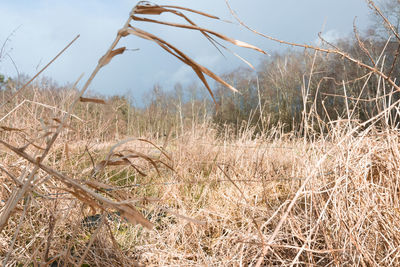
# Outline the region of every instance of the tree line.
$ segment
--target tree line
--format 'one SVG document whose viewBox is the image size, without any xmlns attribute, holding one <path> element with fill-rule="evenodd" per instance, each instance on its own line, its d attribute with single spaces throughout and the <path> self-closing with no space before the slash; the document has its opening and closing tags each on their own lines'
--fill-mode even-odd
<svg viewBox="0 0 400 267">
<path fill-rule="evenodd" d="M 308 115 L 312 113 L 312 127 L 324 132 L 330 122 L 351 116 L 352 120 L 363 122 L 376 115 L 389 105 L 400 99 L 400 93 L 392 89 L 381 76 L 369 72 L 358 64 L 344 59 L 340 55 L 318 52 L 308 49 L 289 48 L 285 51 L 276 53 L 259 64 L 255 71 L 243 67 L 222 75 L 225 80 L 237 88 L 241 93 L 234 93 L 220 84 L 214 84 L 213 89 L 216 101 L 214 104 L 205 89 L 196 83 L 185 86 L 177 83 L 174 88 L 163 88 L 157 84 L 144 97 L 143 105 L 135 105 L 135 100 L 128 96 L 114 96 L 108 98 L 108 105 L 101 107 L 88 107 L 91 105 L 82 103 L 79 112 L 91 122 L 97 116 L 103 120 L 107 126 L 103 131 L 118 135 L 153 133 L 159 135 L 165 135 L 172 131 L 177 134 L 186 128 L 210 120 L 218 126 L 229 125 L 238 132 L 244 126 L 256 127 L 256 131 L 265 131 L 278 125 L 286 131 L 304 131 L 304 121 L 309 119 Z M 340 50 L 361 62 L 372 62 L 384 73 L 395 79 L 400 73 L 399 59 L 400 47 L 399 40 L 390 37 L 390 33 L 376 15 L 371 26 L 362 36 L 356 32 L 348 37 L 336 40 L 334 44 L 323 42 L 324 46 L 333 47 Z M 397 32 L 400 19 L 400 5 L 397 1 L 387 0 L 382 3 L 381 10 L 391 20 Z M 0 86 L 4 100 L 14 91 L 21 82 L 0 75 Z M 65 90 L 67 86 L 62 89 L 53 82 L 51 86 L 53 96 Z M 391 119 L 393 124 L 397 124 L 400 120 L 395 113 Z M 38 88 L 47 86 L 36 84 Z"/>
</svg>

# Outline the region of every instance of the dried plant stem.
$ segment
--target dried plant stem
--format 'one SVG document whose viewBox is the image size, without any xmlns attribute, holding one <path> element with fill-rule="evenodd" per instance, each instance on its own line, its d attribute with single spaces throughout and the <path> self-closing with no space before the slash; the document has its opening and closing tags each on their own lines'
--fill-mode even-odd
<svg viewBox="0 0 400 267">
<path fill-rule="evenodd" d="M 69 113 L 56 107 L 48 105 L 34 101 L 28 100 L 29 99 L 25 99 L 15 107 L 9 112 L 0 119 L 0 122 L 7 118 L 9 116 L 19 108 L 25 104 L 26 103 L 30 103 L 48 108 L 49 109 L 58 110 L 64 114 Z M 82 122 L 83 122 L 83 120 L 75 115 L 73 114 L 71 114 L 71 118 L 72 117 Z"/>
<path fill-rule="evenodd" d="M 35 169 L 41 169 L 50 175 L 56 178 L 67 186 L 67 188 L 71 188 L 70 192 L 75 194 L 78 198 L 78 194 L 82 194 L 81 201 L 88 197 L 88 202 L 102 209 L 108 208 L 113 209 L 120 211 L 120 212 L 134 223 L 139 223 L 146 227 L 150 229 L 154 226 L 147 220 L 137 211 L 131 206 L 129 201 L 123 202 L 115 202 L 91 190 L 77 181 L 45 165 L 41 162 L 36 160 L 26 153 L 20 150 L 1 140 L 0 139 L 0 144 L 2 144 L 15 153 L 21 157 L 25 159 L 36 166 Z M 31 183 L 25 183 L 23 188 L 29 184 Z M 77 191 L 73 191 L 74 188 Z"/>
<path fill-rule="evenodd" d="M 31 196 L 28 196 L 25 203 L 23 212 L 20 219 L 17 227 L 14 233 L 13 239 L 10 246 L 9 250 L 3 262 L 3 267 L 7 266 L 7 263 L 12 252 L 20 230 L 23 222 L 25 218 L 28 207 L 29 208 L 31 200 Z"/>
<path fill-rule="evenodd" d="M 39 167 L 34 167 L 34 168 L 25 182 L 21 188 L 13 192 L 11 196 L 7 202 L 5 207 L 0 217 L 0 233 L 2 232 L 4 228 L 7 224 L 9 218 L 17 205 L 31 186 L 31 182 L 33 181 L 35 175 L 34 175 L 39 169 Z"/>
<path fill-rule="evenodd" d="M 26 193 L 31 186 L 32 186 L 32 182 L 36 174 L 39 169 L 39 165 L 35 165 L 35 166 L 30 173 L 26 181 L 24 182 L 23 186 L 12 194 L 13 197 L 9 199 L 4 210 L 1 214 L 0 219 L 0 234 L 4 228 L 7 224 L 8 220 L 16 206 Z M 64 115 L 63 120 L 60 124 L 55 134 L 53 135 L 51 140 L 49 141 L 45 150 L 40 157 L 36 158 L 39 160 L 33 162 L 41 163 L 45 158 L 49 152 L 52 145 L 53 145 L 62 129 L 63 129 L 63 121 L 69 116 L 69 112 Z M 4 141 L 0 140 L 1 143 L 6 144 Z M 79 79 L 74 86 L 75 87 Z"/>
<path fill-rule="evenodd" d="M 75 266 L 82 266 L 83 262 L 87 256 L 88 253 L 93 244 L 93 243 L 96 239 L 98 234 L 102 227 L 105 222 L 106 218 L 106 214 L 104 212 L 101 216 L 100 222 L 95 231 L 95 232 L 91 234 L 91 237 L 88 244 L 86 249 L 84 253 L 80 259 L 78 264 Z"/>
<path fill-rule="evenodd" d="M 92 73 L 82 88 L 81 92 L 79 95 L 79 97 L 82 97 L 101 68 L 105 65 L 104 63 L 108 61 L 108 57 L 112 52 L 119 42 L 123 36 L 119 33 L 118 33 L 115 39 L 105 54 L 99 61 L 97 65 Z M 127 28 L 129 25 L 131 20 L 132 20 L 131 16 L 135 13 L 136 5 L 132 10 L 128 19 L 125 23 L 123 28 Z M 79 98 L 77 98 L 75 102 L 79 102 Z"/>
<path fill-rule="evenodd" d="M 18 95 L 24 91 L 30 83 L 34 80 L 45 70 L 55 61 L 57 60 L 59 56 L 60 56 L 77 40 L 80 36 L 81 35 L 77 35 L 72 41 L 55 56 L 50 62 L 46 65 L 34 76 L 26 83 L 6 101 L 0 105 L 0 109 L 3 107 Z"/>
</svg>

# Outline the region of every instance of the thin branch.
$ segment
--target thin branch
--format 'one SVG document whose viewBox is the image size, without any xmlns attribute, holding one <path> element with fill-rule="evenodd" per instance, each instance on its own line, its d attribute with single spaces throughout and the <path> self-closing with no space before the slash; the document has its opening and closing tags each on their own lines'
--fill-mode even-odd
<svg viewBox="0 0 400 267">
<path fill-rule="evenodd" d="M 393 25 L 382 12 L 375 4 L 374 1 L 370 0 L 367 0 L 368 3 L 375 11 L 383 20 L 386 25 L 394 35 L 397 39 L 399 41 L 400 41 L 400 37 L 398 33 L 395 29 Z"/>
</svg>

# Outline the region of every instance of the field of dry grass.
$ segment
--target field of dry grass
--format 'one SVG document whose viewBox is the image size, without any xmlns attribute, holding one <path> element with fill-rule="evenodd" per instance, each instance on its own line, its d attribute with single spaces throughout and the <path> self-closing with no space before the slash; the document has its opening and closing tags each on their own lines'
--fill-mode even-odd
<svg viewBox="0 0 400 267">
<path fill-rule="evenodd" d="M 378 77 L 376 102 L 378 114 L 364 122 L 352 116 L 361 98 L 356 99 L 354 110 L 350 110 L 346 99 L 345 118 L 326 122 L 321 119 L 316 111 L 316 100 L 309 99 L 304 84 L 304 111 L 301 131 L 287 133 L 281 125 L 262 131 L 244 123 L 240 129 L 213 124 L 210 119 L 205 118 L 183 123 L 182 117 L 168 133 L 153 131 L 123 134 L 122 127 L 135 128 L 134 121 L 121 125 L 117 115 L 98 105 L 110 105 L 101 99 L 82 97 L 97 72 L 115 56 L 123 53 L 126 48 L 116 48 L 119 40 L 130 34 L 151 40 L 192 68 L 212 95 L 204 74 L 234 90 L 211 71 L 198 64 L 170 44 L 129 24 L 141 15 L 171 12 L 168 6 L 160 7 L 141 3 L 134 8 L 126 24 L 79 93 L 75 87 L 56 91 L 30 83 L 15 90 L 2 90 L 0 112 L 0 258 L 4 266 L 292 266 L 400 266 L 400 260 L 400 192 L 400 160 L 399 133 L 396 123 L 400 115 L 393 94 L 399 87 L 393 79 L 378 68 L 359 61 L 338 50 L 311 48 L 324 53 L 334 53 L 368 71 L 366 83 L 373 74 Z M 257 48 L 191 24 L 185 28 L 199 31 L 209 39 L 211 34 L 234 44 L 257 50 Z M 380 86 L 389 86 L 393 90 L 382 99 L 378 96 Z"/>
<path fill-rule="evenodd" d="M 0 237 L 0 254 L 12 266 L 55 262 L 70 265 L 86 263 L 92 266 L 130 265 L 135 262 L 139 265 L 215 266 L 222 265 L 254 265 L 262 258 L 264 264 L 281 266 L 290 264 L 352 266 L 395 266 L 399 264 L 399 224 L 400 220 L 399 201 L 399 171 L 397 167 L 400 157 L 398 132 L 389 128 L 379 132 L 372 126 L 356 132 L 347 124 L 334 125 L 325 137 L 306 139 L 274 129 L 262 135 L 254 133 L 253 129 L 244 129 L 239 136 L 234 136 L 228 127 L 223 132 L 208 122 L 186 128 L 181 135 L 172 135 L 156 138 L 116 140 L 107 142 L 96 142 L 94 129 L 91 139 L 77 140 L 76 133 L 63 136 L 55 143 L 43 165 L 67 175 L 71 179 L 92 189 L 98 194 L 119 202 L 130 203 L 153 225 L 152 229 L 130 223 L 107 205 L 95 204 L 90 197 L 81 194 L 42 169 L 33 178 L 31 193 L 18 203 Z M 34 165 L 18 157 L 10 150 L 2 149 L 1 155 L 2 212 L 20 183 L 27 178 L 23 174 Z M 10 119 L 5 125 L 13 124 L 13 130 L 3 128 L 2 139 L 22 150 L 21 138 L 36 139 L 29 135 L 38 133 L 44 122 L 39 120 L 44 116 L 41 107 L 34 109 L 24 108 L 14 114 L 19 117 L 28 116 L 27 111 L 37 110 L 38 121 L 29 125 L 18 125 L 16 117 Z M 45 139 L 40 139 L 24 151 L 37 155 L 45 144 Z M 128 157 L 129 163 L 120 160 Z"/>
</svg>

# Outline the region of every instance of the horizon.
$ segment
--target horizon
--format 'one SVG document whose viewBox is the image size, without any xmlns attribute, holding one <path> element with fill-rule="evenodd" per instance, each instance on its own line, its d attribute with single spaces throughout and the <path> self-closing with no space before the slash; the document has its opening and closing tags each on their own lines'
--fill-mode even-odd
<svg viewBox="0 0 400 267">
<path fill-rule="evenodd" d="M 76 1 L 50 1 L 42 0 L 34 3 L 27 1 L 5 1 L 6 14 L 1 24 L 0 43 L 4 41 L 13 29 L 17 29 L 6 48 L 20 73 L 32 76 L 52 58 L 80 32 L 81 37 L 53 64 L 41 76 L 49 77 L 61 85 L 74 82 L 81 73 L 85 73 L 84 81 L 112 41 L 117 31 L 122 27 L 132 6 L 131 1 L 123 1 L 112 4 L 91 0 L 83 3 Z M 271 2 L 259 1 L 253 6 L 259 6 L 260 11 L 267 7 L 277 11 L 267 16 L 257 14 L 245 4 L 237 0 L 230 2 L 231 6 L 248 25 L 265 34 L 287 41 L 312 44 L 318 40 L 318 32 L 322 30 L 323 36 L 330 42 L 350 35 L 353 27 L 352 20 L 358 15 L 356 22 L 362 32 L 368 28 L 370 14 L 367 4 L 362 1 L 349 1 L 342 0 L 331 3 L 314 0 L 304 4 L 291 1 Z M 178 82 L 185 86 L 198 80 L 192 70 L 175 59 L 150 42 L 136 38 L 129 37 L 122 41 L 130 49 L 141 49 L 137 51 L 128 51 L 117 57 L 99 73 L 89 90 L 106 96 L 132 94 L 137 101 L 157 83 L 164 88 L 172 88 Z M 156 25 L 146 25 L 138 23 L 140 27 L 158 35 L 175 44 L 194 59 L 219 75 L 246 65 L 225 52 L 226 59 L 203 38 L 196 33 L 168 28 Z M 271 54 L 285 51 L 291 47 L 278 44 L 258 36 L 234 24 L 208 21 L 194 16 L 198 25 L 213 29 L 228 36 L 257 46 Z M 219 16 L 224 19 L 234 20 L 225 5 L 225 1 L 213 2 L 214 9 L 210 11 L 207 7 L 211 0 L 199 3 L 186 1 L 176 1 L 176 5 L 187 6 Z M 256 67 L 269 57 L 241 48 L 233 48 L 234 51 L 248 60 Z M 17 77 L 14 63 L 6 57 L 0 65 L 0 72 L 9 77 Z M 73 20 L 65 18 L 65 14 L 73 14 Z M 172 17 L 164 16 L 160 19 L 169 21 Z M 302 23 L 294 24 L 296 20 L 302 20 Z M 271 26 L 270 21 L 279 21 Z M 314 13 L 314 17 L 303 14 Z M 286 16 L 279 15 L 286 10 Z M 342 10 L 341 17 L 336 15 Z M 166 1 L 156 1 L 160 4 Z"/>
</svg>

